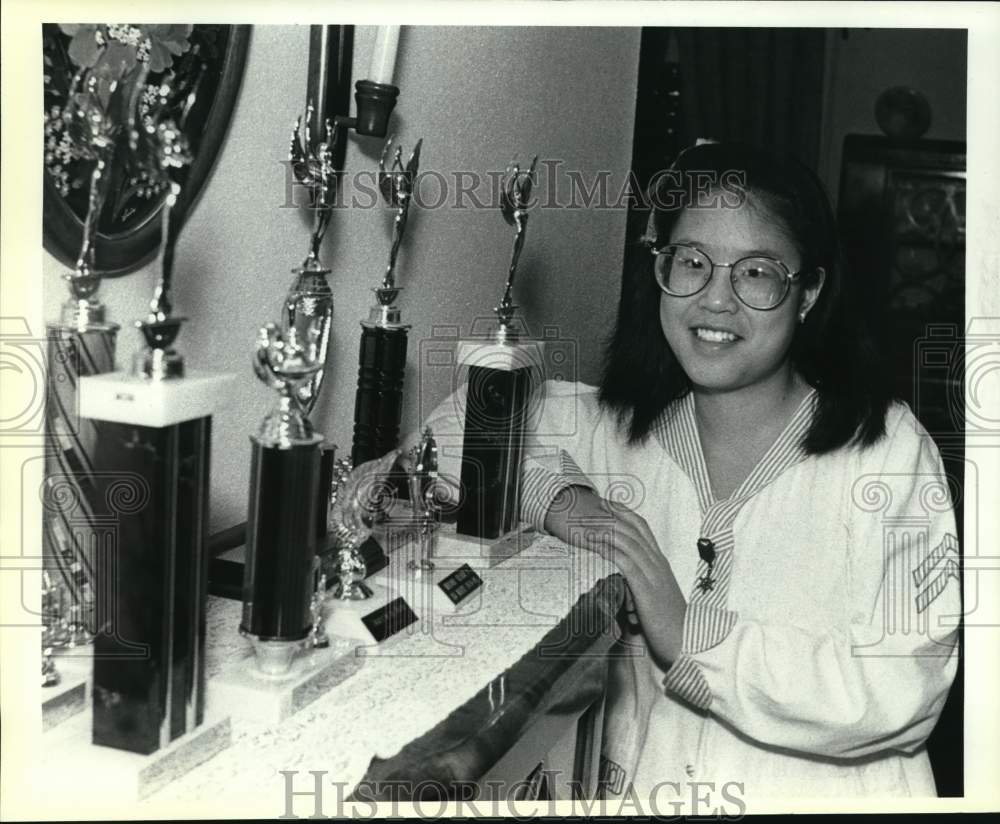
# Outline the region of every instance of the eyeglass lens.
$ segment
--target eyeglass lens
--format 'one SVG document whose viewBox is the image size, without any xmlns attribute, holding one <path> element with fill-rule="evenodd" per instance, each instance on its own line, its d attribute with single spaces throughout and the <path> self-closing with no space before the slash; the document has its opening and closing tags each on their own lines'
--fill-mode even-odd
<svg viewBox="0 0 1000 824">
<path fill-rule="evenodd" d="M 736 263 L 731 273 L 731 281 L 734 291 L 742 301 L 752 308 L 765 309 L 774 307 L 783 299 L 788 283 L 787 273 L 776 262 L 765 258 L 746 258 Z M 693 248 L 668 246 L 655 257 L 655 275 L 660 286 L 670 294 L 681 297 L 696 294 L 706 285 L 712 276 L 713 266 L 707 255 Z"/>
</svg>

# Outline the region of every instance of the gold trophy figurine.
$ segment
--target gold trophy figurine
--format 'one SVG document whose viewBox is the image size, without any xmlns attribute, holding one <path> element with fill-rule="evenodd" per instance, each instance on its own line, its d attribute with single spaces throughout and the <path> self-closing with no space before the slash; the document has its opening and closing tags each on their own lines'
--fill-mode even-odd
<svg viewBox="0 0 1000 824">
<path fill-rule="evenodd" d="M 498 306 L 494 308 L 498 318 L 498 326 L 496 337 L 498 343 L 515 342 L 517 332 L 511 327 L 516 307 L 512 301 L 512 288 L 517 267 L 524 243 L 528 217 L 528 207 L 535 178 L 537 159 L 535 155 L 528 171 L 523 173 L 516 161 L 507 167 L 501 195 L 501 212 L 506 222 L 515 228 L 515 239 L 504 292 Z"/>
<path fill-rule="evenodd" d="M 306 109 L 304 131 L 301 116 L 294 125 L 289 150 L 289 157 L 296 180 L 307 188 L 313 220 L 308 253 L 301 266 L 292 270 L 296 277 L 288 291 L 285 304 L 285 330 L 296 329 L 301 339 L 308 329 L 318 331 L 317 345 L 320 368 L 309 381 L 298 388 L 297 395 L 303 410 L 307 415 L 311 412 L 318 398 L 326 363 L 334 308 L 332 291 L 327 279 L 332 270 L 324 266 L 319 259 L 320 249 L 331 219 L 336 185 L 336 172 L 334 156 L 337 133 L 329 119 L 325 120 L 322 138 L 318 143 L 310 128 L 314 110 L 311 102 Z"/>
</svg>

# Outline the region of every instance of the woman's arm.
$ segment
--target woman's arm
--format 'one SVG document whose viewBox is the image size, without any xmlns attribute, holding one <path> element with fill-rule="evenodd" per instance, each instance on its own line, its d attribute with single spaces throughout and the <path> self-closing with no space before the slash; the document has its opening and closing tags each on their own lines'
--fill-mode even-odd
<svg viewBox="0 0 1000 824">
<path fill-rule="evenodd" d="M 622 574 L 628 583 L 632 604 L 650 651 L 661 669 L 667 669 L 681 653 L 682 632 L 686 609 L 686 601 L 670 566 L 645 520 L 636 513 L 601 498 L 590 488 L 570 485 L 556 495 L 545 517 L 544 530 L 579 550 L 597 552 L 613 564 Z"/>
</svg>

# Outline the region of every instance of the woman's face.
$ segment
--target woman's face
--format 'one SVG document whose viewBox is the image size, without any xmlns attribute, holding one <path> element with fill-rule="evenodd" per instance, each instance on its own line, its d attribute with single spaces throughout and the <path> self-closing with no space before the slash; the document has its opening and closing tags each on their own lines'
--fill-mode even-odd
<svg viewBox="0 0 1000 824">
<path fill-rule="evenodd" d="M 775 308 L 764 311 L 749 308 L 738 299 L 731 286 L 730 269 L 718 264 L 729 264 L 747 256 L 766 256 L 781 260 L 793 273 L 801 270 L 802 258 L 788 232 L 752 195 L 740 208 L 687 209 L 681 214 L 670 235 L 669 242 L 690 244 L 705 252 L 716 266 L 710 281 L 701 292 L 689 297 L 676 297 L 661 293 L 660 320 L 667 342 L 694 386 L 707 391 L 730 391 L 774 379 L 787 370 L 789 352 L 800 312 L 809 310 L 818 296 L 822 283 L 822 274 L 811 289 L 804 288 L 800 279 L 793 283 L 783 302 Z"/>
</svg>

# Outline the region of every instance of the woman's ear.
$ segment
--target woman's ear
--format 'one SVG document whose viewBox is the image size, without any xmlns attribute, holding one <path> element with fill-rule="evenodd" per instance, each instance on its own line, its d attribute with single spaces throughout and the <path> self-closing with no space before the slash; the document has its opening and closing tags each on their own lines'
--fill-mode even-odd
<svg viewBox="0 0 1000 824">
<path fill-rule="evenodd" d="M 803 289 L 800 300 L 799 311 L 799 317 L 803 321 L 818 299 L 823 287 L 825 280 L 825 269 L 822 267 L 817 267 L 814 271 L 813 276 L 810 280 L 810 285 Z"/>
</svg>

